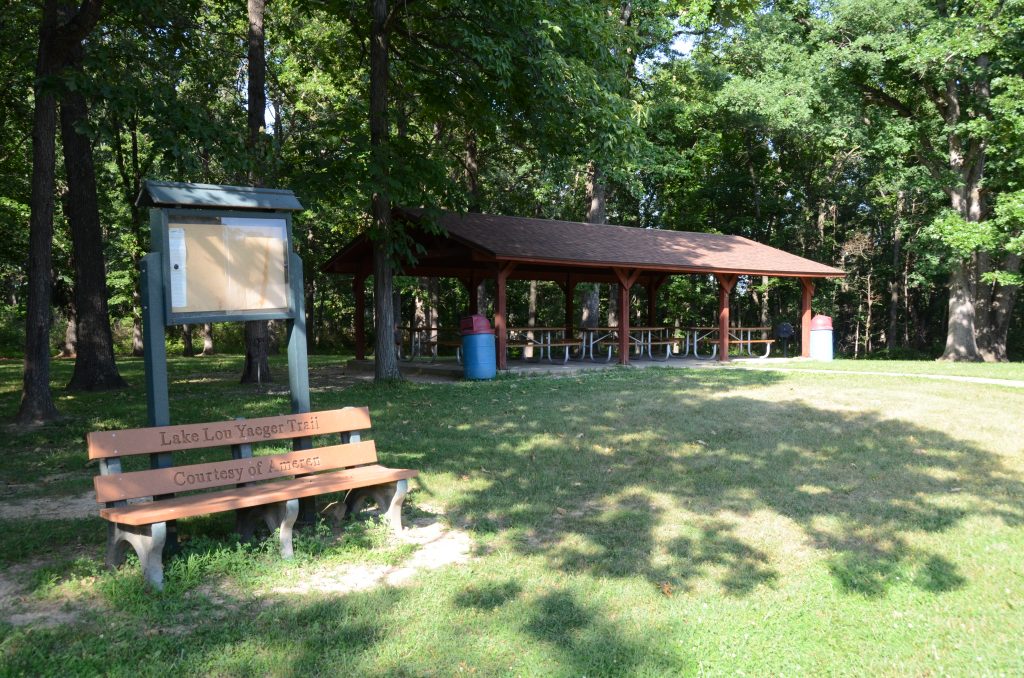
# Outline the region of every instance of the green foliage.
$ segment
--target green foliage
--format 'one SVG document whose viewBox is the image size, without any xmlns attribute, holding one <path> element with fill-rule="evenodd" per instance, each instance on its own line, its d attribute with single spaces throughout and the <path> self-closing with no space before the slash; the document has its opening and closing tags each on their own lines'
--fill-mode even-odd
<svg viewBox="0 0 1024 678">
<path fill-rule="evenodd" d="M 138 260 L 150 248 L 147 213 L 133 205 L 143 178 L 245 184 L 256 162 L 265 184 L 293 188 L 307 209 L 294 219 L 295 243 L 305 263 L 311 337 L 315 351 L 349 346 L 355 305 L 348 281 L 321 271 L 340 246 L 371 227 L 369 200 L 383 175 L 394 204 L 580 220 L 586 216 L 586 166 L 594 162 L 606 181 L 608 221 L 635 226 L 738 234 L 848 270 L 847 280 L 820 284 L 815 309 L 836 315 L 841 350 L 859 353 L 883 342 L 879 319 L 895 304 L 899 343 L 923 351 L 941 338 L 949 260 L 983 248 L 994 261 L 984 280 L 1010 285 L 1015 279 L 1007 257 L 1024 249 L 1020 200 L 1024 131 L 1020 2 L 974 1 L 947 16 L 941 5 L 921 0 L 836 0 L 822 5 L 731 2 L 517 0 L 469 3 L 450 0 L 392 3 L 389 116 L 391 142 L 378 168 L 370 153 L 368 124 L 368 9 L 358 2 L 277 0 L 267 6 L 267 127 L 260 155 L 246 149 L 245 6 L 223 0 L 132 2 L 108 6 L 83 70 L 52 84 L 85 92 L 91 106 L 87 133 L 94 142 L 111 307 L 119 351 L 131 351 L 129 322 L 139 314 Z M 0 274 L 4 327 L 0 351 L 15 356 L 25 302 L 33 73 L 40 8 L 18 2 L 0 18 L 0 51 L 7 66 L 0 82 Z M 949 164 L 950 134 L 966 148 L 985 141 L 982 225 L 968 224 L 945 211 L 961 181 Z M 749 322 L 794 320 L 800 292 L 793 284 L 755 281 L 737 294 L 737 314 Z M 714 312 L 714 285 L 695 277 L 662 291 L 662 320 L 705 324 Z M 73 289 L 67 229 L 58 199 L 54 249 L 55 339 L 62 337 Z M 949 80 L 990 84 L 963 97 L 962 116 L 947 123 L 935 104 Z M 401 265 L 420 254 L 403 223 L 386 233 L 372 233 Z M 466 305 L 465 292 L 456 281 L 441 281 L 442 323 L 450 325 Z M 560 293 L 542 285 L 541 315 L 560 322 Z M 510 312 L 525 319 L 527 286 L 516 284 Z M 237 348 L 237 328 L 218 328 L 218 351 Z M 403 281 L 405 317 L 422 285 Z M 1019 313 L 1010 332 L 1024 337 Z"/>
<path fill-rule="evenodd" d="M 969 258 L 976 251 L 993 249 L 996 245 L 996 233 L 992 221 L 974 222 L 966 220 L 959 214 L 951 210 L 944 210 L 927 226 L 922 231 L 922 237 L 942 248 L 950 255 L 958 260 Z"/>
</svg>

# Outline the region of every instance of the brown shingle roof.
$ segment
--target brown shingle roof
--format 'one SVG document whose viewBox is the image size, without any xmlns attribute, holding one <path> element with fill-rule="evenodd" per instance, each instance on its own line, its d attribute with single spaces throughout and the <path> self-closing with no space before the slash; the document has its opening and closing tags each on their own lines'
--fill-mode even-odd
<svg viewBox="0 0 1024 678">
<path fill-rule="evenodd" d="M 644 268 L 680 272 L 715 272 L 785 276 L 840 277 L 845 275 L 844 271 L 739 236 L 640 228 L 518 217 L 442 212 L 438 220 L 450 236 L 472 247 L 504 260 L 573 265 Z M 423 210 L 400 209 L 395 214 L 417 222 Z"/>
</svg>

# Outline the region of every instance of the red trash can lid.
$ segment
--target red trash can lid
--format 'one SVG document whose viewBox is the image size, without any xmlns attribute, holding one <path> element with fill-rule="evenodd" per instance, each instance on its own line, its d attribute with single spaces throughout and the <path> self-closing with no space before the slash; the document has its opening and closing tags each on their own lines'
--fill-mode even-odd
<svg viewBox="0 0 1024 678">
<path fill-rule="evenodd" d="M 460 322 L 461 335 L 474 334 L 480 334 L 493 333 L 490 323 L 487 317 L 481 314 L 477 314 L 462 318 Z"/>
<path fill-rule="evenodd" d="M 832 330 L 833 328 L 831 316 L 817 315 L 812 318 L 810 325 L 810 330 Z"/>
</svg>

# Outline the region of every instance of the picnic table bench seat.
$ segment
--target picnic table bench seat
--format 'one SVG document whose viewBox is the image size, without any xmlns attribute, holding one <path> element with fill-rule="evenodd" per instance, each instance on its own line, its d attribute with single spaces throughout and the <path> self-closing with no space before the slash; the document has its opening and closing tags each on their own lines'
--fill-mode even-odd
<svg viewBox="0 0 1024 678">
<path fill-rule="evenodd" d="M 169 521 L 227 511 L 236 511 L 236 530 L 247 540 L 261 524 L 279 532 L 281 557 L 292 557 L 292 529 L 299 513 L 299 500 L 337 492 L 347 492 L 338 512 L 357 512 L 371 499 L 396 531 L 401 531 L 401 508 L 408 489 L 408 479 L 418 476 L 417 470 L 388 468 L 379 464 L 374 441 L 361 441 L 358 431 L 370 428 L 368 408 L 350 407 L 336 410 L 253 419 L 87 433 L 89 459 L 100 462 L 100 475 L 94 478 L 97 501 L 103 505 L 99 515 L 108 521 L 107 567 L 115 568 L 123 563 L 130 545 L 137 553 L 145 580 L 159 590 L 163 584 L 163 553 Z M 172 465 L 173 455 L 184 452 L 230 447 L 231 460 Z M 296 450 L 282 453 L 254 456 L 252 444 L 291 440 Z M 147 454 L 158 468 L 124 473 L 121 462 L 124 457 Z M 311 435 L 341 434 L 342 444 L 313 447 Z"/>
<path fill-rule="evenodd" d="M 581 348 L 581 341 L 577 339 L 578 340 L 556 340 L 550 341 L 545 345 L 549 348 L 548 355 L 549 362 L 552 361 L 551 349 L 556 348 L 562 348 L 564 351 L 563 360 L 563 364 L 567 364 L 570 357 L 570 350 L 574 348 Z"/>
<path fill-rule="evenodd" d="M 674 339 L 653 339 L 644 343 L 648 350 L 648 357 L 653 360 L 667 361 L 672 355 L 672 347 L 678 343 L 678 340 Z M 655 357 L 654 347 L 664 347 L 665 353 L 664 358 Z"/>
</svg>

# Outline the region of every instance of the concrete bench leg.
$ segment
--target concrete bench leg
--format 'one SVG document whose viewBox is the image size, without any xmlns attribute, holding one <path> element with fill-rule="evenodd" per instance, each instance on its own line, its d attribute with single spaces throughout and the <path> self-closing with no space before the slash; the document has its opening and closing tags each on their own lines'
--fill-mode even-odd
<svg viewBox="0 0 1024 678">
<path fill-rule="evenodd" d="M 236 516 L 236 530 L 246 542 L 254 537 L 257 527 L 262 523 L 272 532 L 280 529 L 280 552 L 282 557 L 287 559 L 293 557 L 293 547 L 292 542 L 293 528 L 298 516 L 299 506 L 299 499 L 290 500 L 238 510 Z"/>
<path fill-rule="evenodd" d="M 165 521 L 149 525 L 135 526 L 112 523 L 108 523 L 108 540 L 106 562 L 108 568 L 115 569 L 125 562 L 128 545 L 134 549 L 139 559 L 144 579 L 157 590 L 163 590 L 163 574 L 162 555 L 167 533 Z"/>
<path fill-rule="evenodd" d="M 350 490 L 345 499 L 346 515 L 353 515 L 363 510 L 368 503 L 375 503 L 396 534 L 402 531 L 401 512 L 403 503 L 408 491 L 408 481 L 404 479 L 396 482 Z"/>
</svg>

